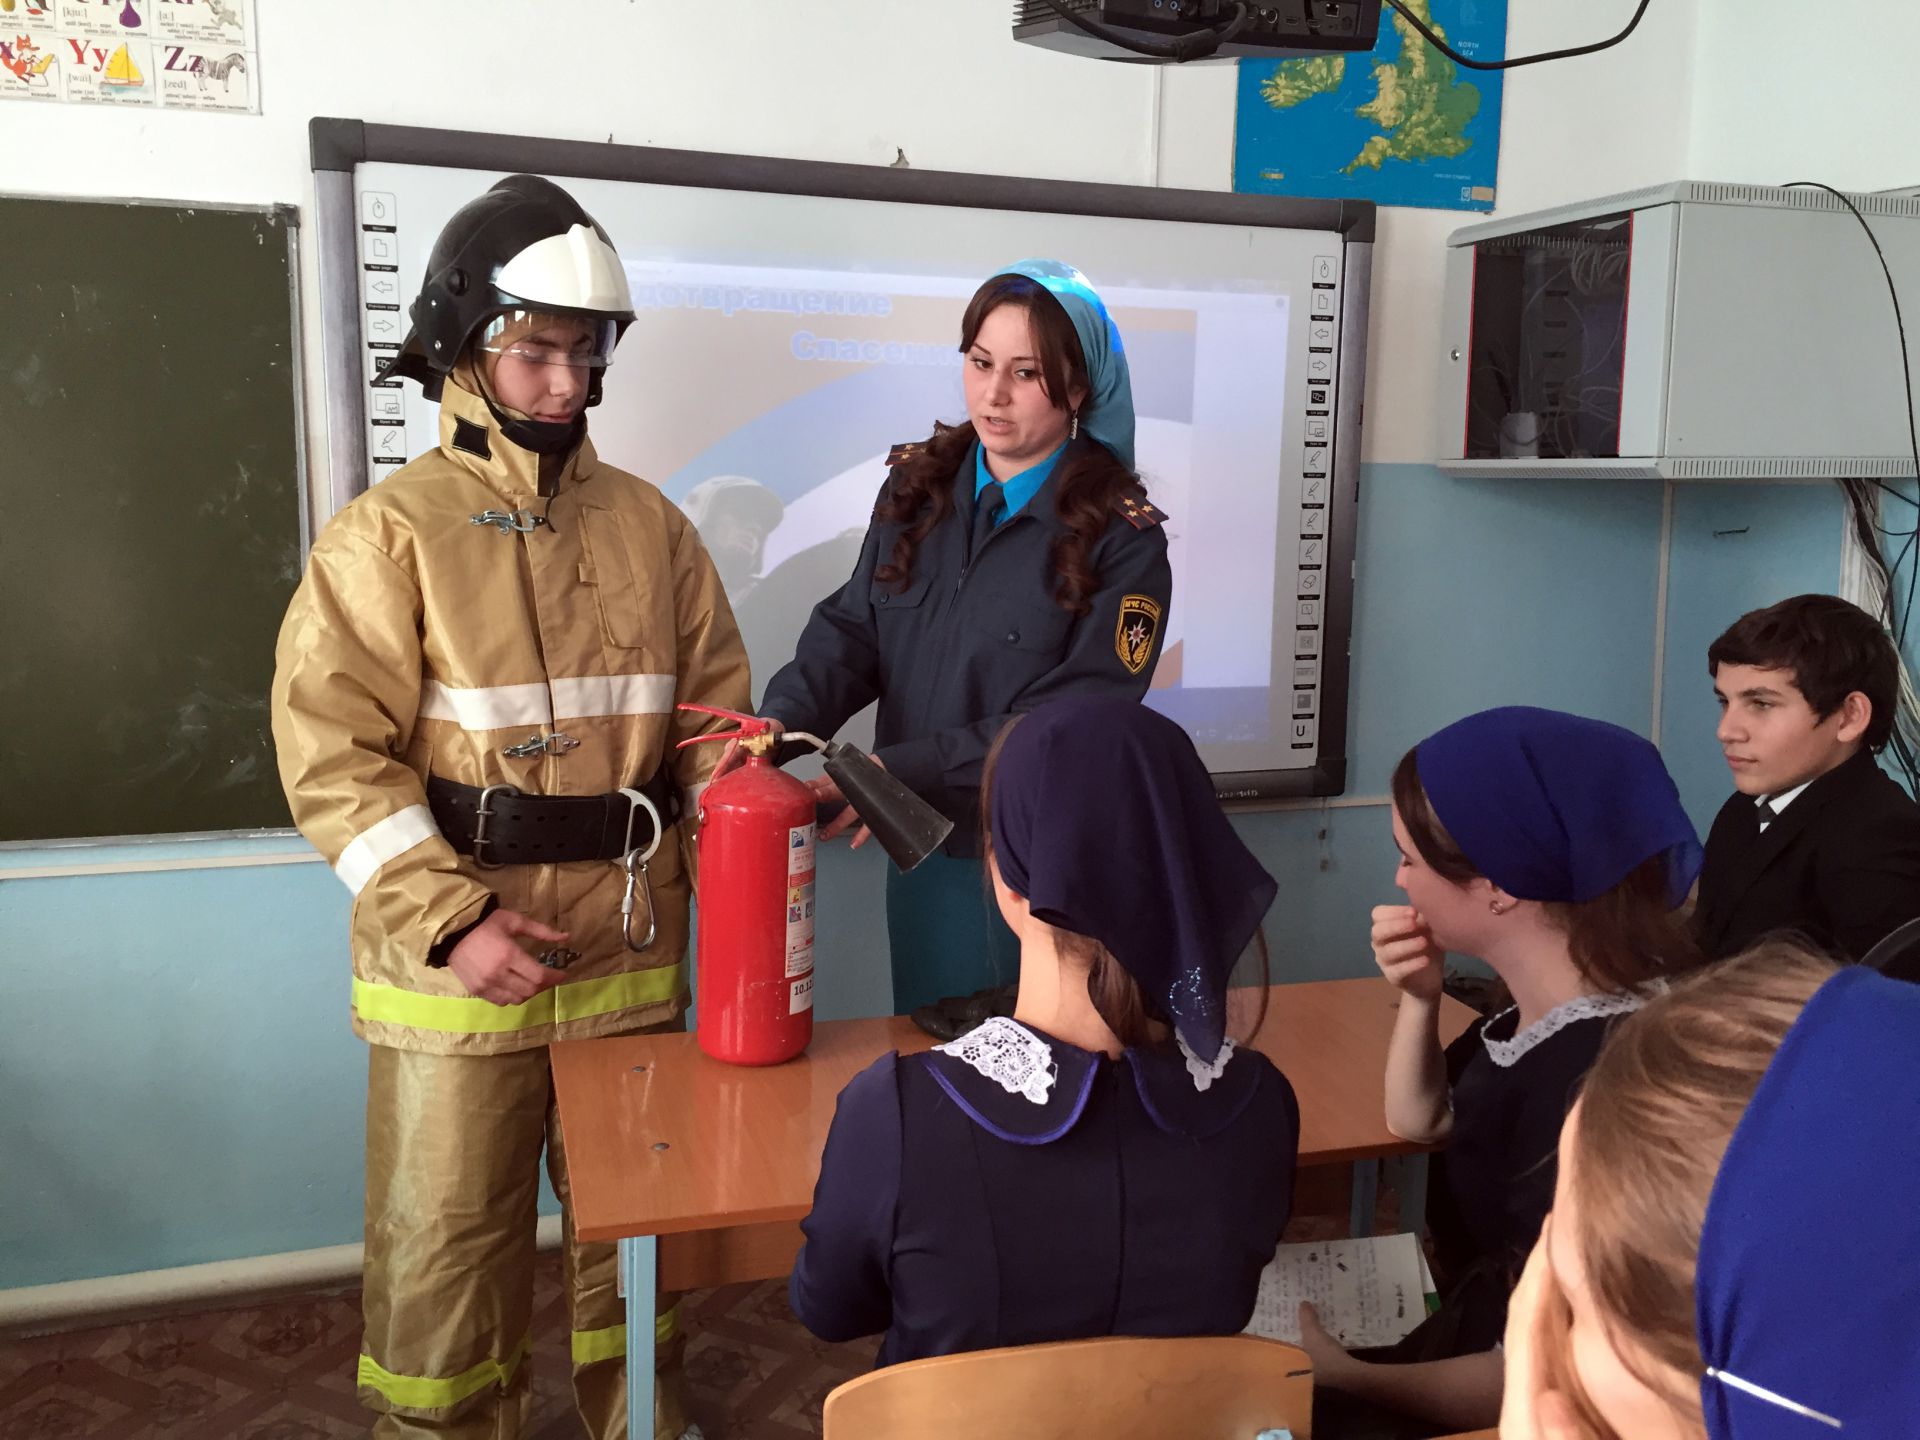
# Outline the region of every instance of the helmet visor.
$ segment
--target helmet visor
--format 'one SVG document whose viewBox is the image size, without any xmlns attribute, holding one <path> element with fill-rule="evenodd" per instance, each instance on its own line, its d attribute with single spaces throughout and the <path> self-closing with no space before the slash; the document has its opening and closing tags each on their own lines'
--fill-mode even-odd
<svg viewBox="0 0 1920 1440">
<path fill-rule="evenodd" d="M 498 313 L 481 327 L 473 348 L 490 354 L 513 357 L 523 362 L 544 365 L 562 365 L 583 369 L 603 369 L 609 364 L 620 334 L 616 321 L 607 318 L 559 312 L 515 309 Z"/>
</svg>

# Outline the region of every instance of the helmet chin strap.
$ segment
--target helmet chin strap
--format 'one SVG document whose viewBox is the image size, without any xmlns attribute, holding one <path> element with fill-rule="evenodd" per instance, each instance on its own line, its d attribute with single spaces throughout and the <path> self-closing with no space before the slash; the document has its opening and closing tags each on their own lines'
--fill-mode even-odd
<svg viewBox="0 0 1920 1440">
<path fill-rule="evenodd" d="M 482 366 L 475 364 L 471 369 L 476 388 L 505 439 L 529 452 L 545 457 L 564 455 L 579 444 L 585 433 L 585 410 L 568 422 L 539 421 L 502 406 L 492 394 Z"/>
</svg>

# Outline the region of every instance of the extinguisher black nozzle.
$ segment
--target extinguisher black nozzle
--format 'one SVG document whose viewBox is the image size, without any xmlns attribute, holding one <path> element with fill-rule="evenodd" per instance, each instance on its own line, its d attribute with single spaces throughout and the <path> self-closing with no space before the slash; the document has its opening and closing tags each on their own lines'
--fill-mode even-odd
<svg viewBox="0 0 1920 1440">
<path fill-rule="evenodd" d="M 829 743 L 824 752 L 824 769 L 901 872 L 909 872 L 940 847 L 953 828 L 953 823 L 855 746 Z"/>
</svg>

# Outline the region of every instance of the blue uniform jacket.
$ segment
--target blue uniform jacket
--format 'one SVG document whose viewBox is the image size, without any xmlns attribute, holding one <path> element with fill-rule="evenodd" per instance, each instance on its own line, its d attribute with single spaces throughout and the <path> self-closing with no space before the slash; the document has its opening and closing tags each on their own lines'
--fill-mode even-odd
<svg viewBox="0 0 1920 1440">
<path fill-rule="evenodd" d="M 1050 547 L 1068 528 L 1055 514 L 1058 479 L 1084 440 L 1076 441 L 1035 495 L 970 554 L 975 464 L 970 450 L 954 476 L 954 508 L 919 546 L 910 583 L 901 592 L 873 577 L 890 556 L 901 526 L 875 521 L 869 527 L 855 572 L 843 587 L 817 605 L 789 662 L 767 684 L 759 713 L 827 739 L 867 704 L 878 701 L 875 750 L 887 769 L 956 823 L 945 850 L 956 857 L 979 855 L 978 792 L 985 755 L 1008 717 L 1060 696 L 1081 693 L 1146 694 L 1165 629 L 1172 580 L 1160 515 L 1135 494 L 1117 509 L 1089 557 L 1099 583 L 1087 614 L 1076 618 L 1057 603 Z"/>
<path fill-rule="evenodd" d="M 1271 1260 L 1290 1211 L 1299 1135 L 1298 1103 L 1286 1077 L 1258 1051 L 1239 1050 L 1205 1092 L 1197 1091 L 1180 1056 L 1129 1050 L 1115 1060 L 1033 1032 L 1052 1049 L 1057 1078 L 1042 1105 L 1011 1093 L 949 1054 L 887 1055 L 852 1080 L 839 1098 L 789 1289 L 793 1312 L 817 1335 L 834 1343 L 885 1331 L 880 1365 L 962 1351 L 1108 1335 L 1175 1336 L 1239 1333 L 1252 1317 L 1262 1268 Z"/>
</svg>

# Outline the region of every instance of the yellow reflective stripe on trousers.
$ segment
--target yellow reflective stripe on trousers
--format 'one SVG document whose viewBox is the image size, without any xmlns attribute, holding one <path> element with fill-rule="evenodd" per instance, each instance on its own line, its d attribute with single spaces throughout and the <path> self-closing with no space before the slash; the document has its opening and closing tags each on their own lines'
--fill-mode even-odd
<svg viewBox="0 0 1920 1440">
<path fill-rule="evenodd" d="M 452 1406 L 490 1385 L 497 1384 L 504 1389 L 510 1385 L 520 1365 L 531 1352 L 533 1341 L 530 1332 L 503 1363 L 489 1359 L 454 1377 L 442 1379 L 394 1374 L 378 1364 L 370 1355 L 359 1356 L 357 1375 L 358 1385 L 374 1389 L 393 1404 L 412 1409 L 438 1409 Z"/>
<path fill-rule="evenodd" d="M 462 1034 L 505 1033 L 671 1000 L 685 992 L 684 966 L 675 965 L 568 983 L 543 992 L 521 1005 L 498 1006 L 479 998 L 430 995 L 355 978 L 352 989 L 354 1010 L 363 1019 L 419 1029 Z"/>
<path fill-rule="evenodd" d="M 625 1356 L 627 1328 L 625 1323 L 597 1330 L 571 1332 L 571 1359 L 576 1368 Z M 656 1345 L 665 1344 L 678 1333 L 678 1303 L 656 1318 Z"/>
</svg>

